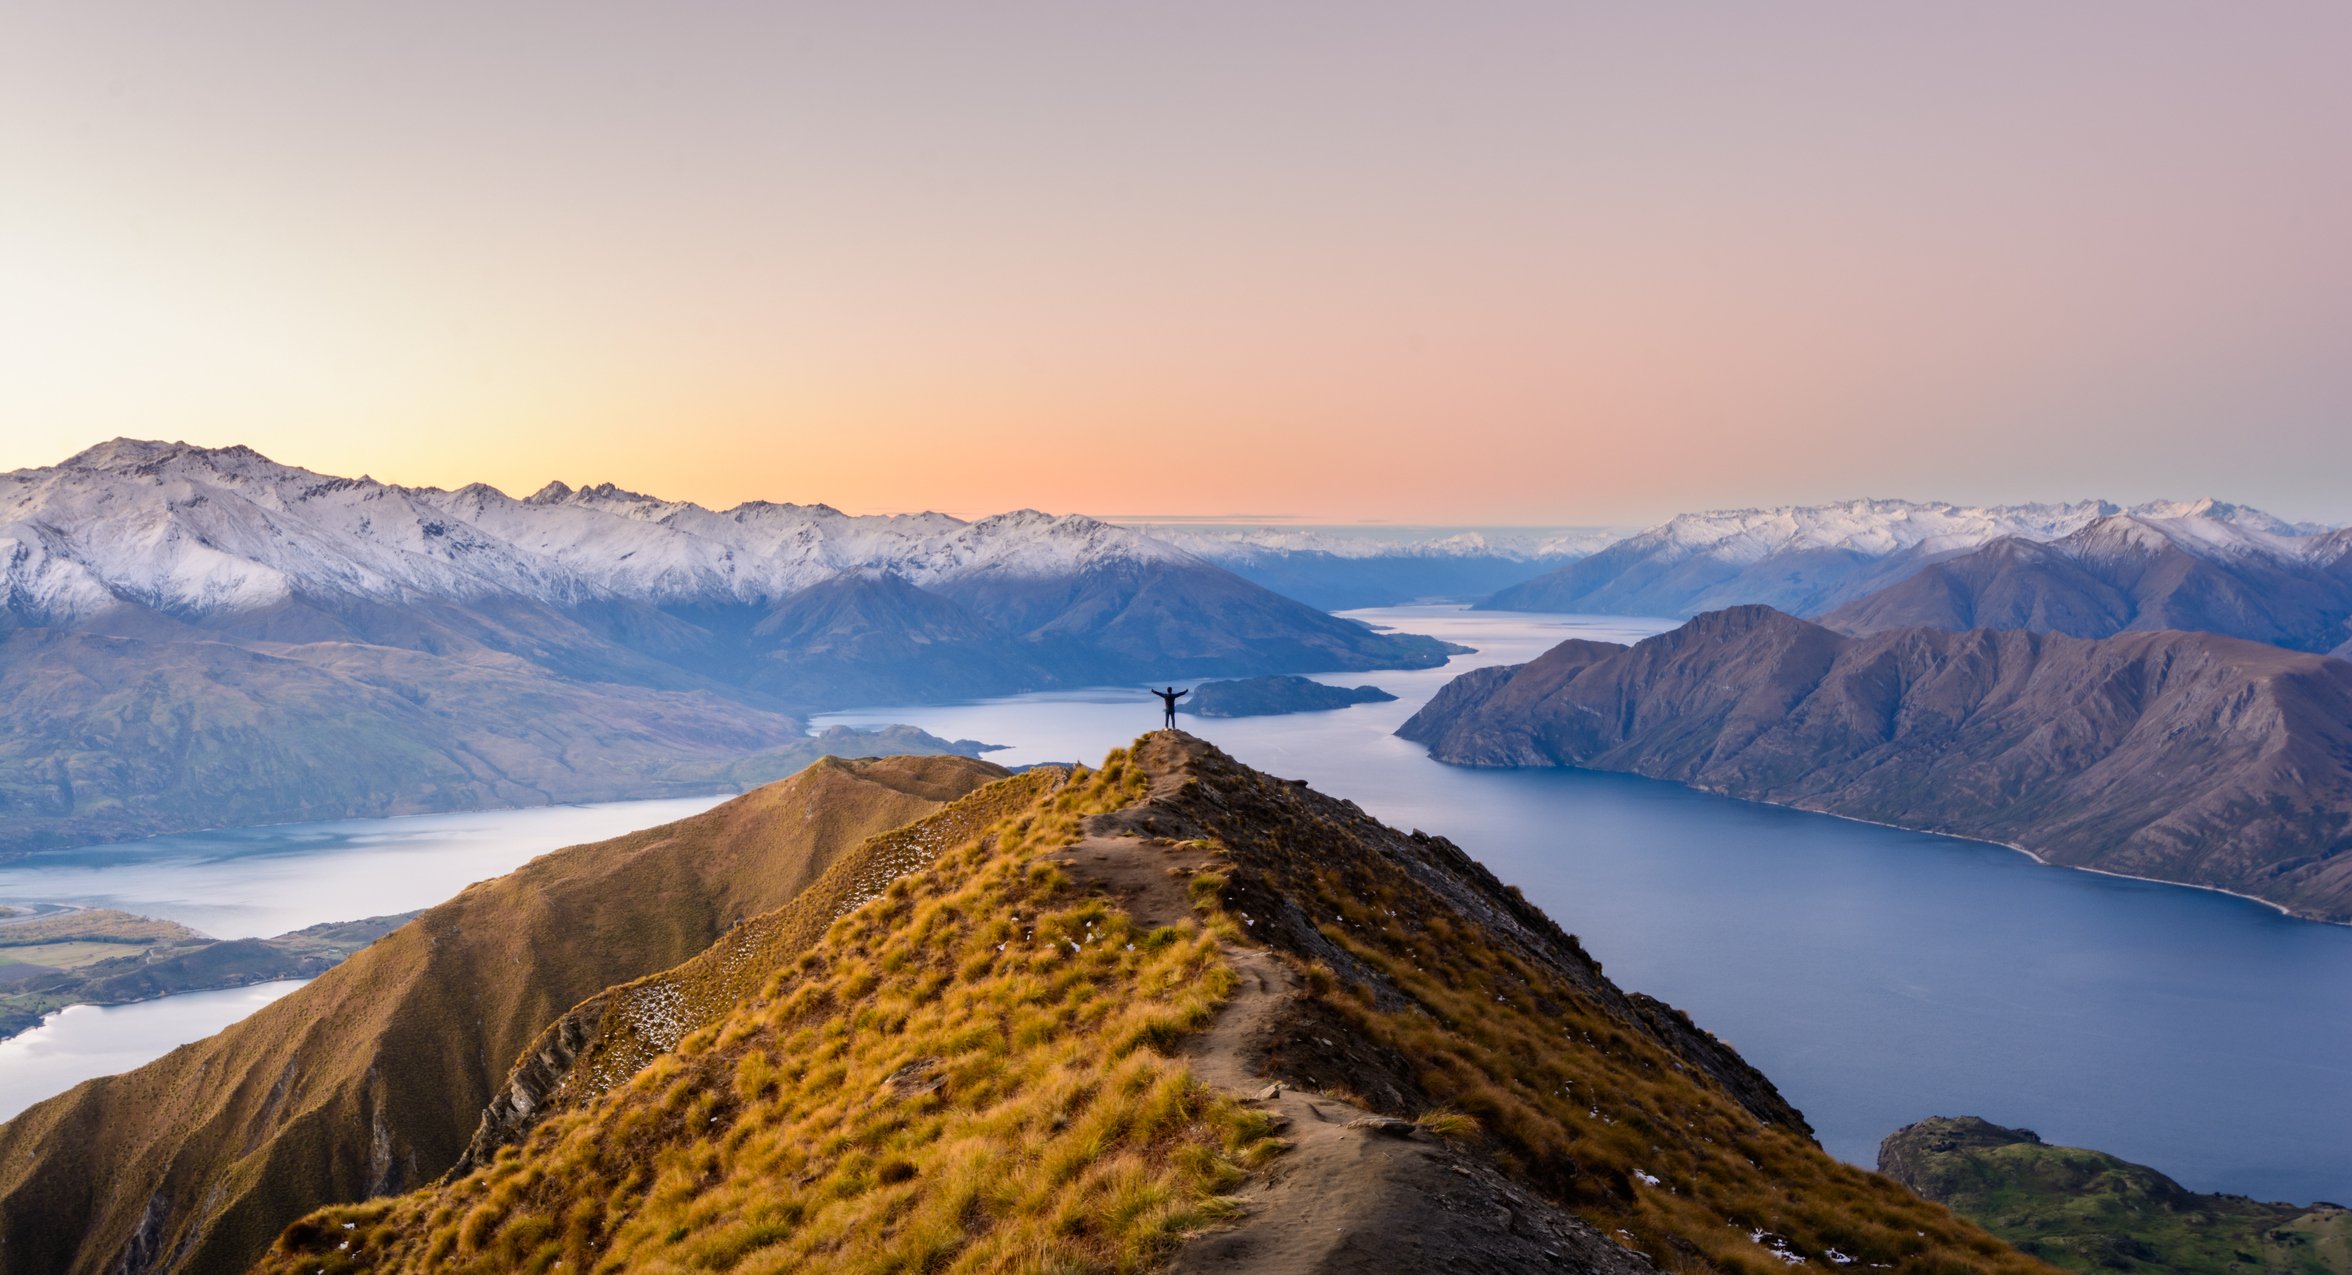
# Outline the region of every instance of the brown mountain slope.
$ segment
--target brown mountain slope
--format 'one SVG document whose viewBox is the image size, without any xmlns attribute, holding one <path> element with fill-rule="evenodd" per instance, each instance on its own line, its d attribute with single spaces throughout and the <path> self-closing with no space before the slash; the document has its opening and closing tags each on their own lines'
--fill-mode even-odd
<svg viewBox="0 0 2352 1275">
<path fill-rule="evenodd" d="M 1409 1271 L 1783 1271 L 1792 1260 L 1954 1274 L 2045 1269 L 1885 1179 L 1830 1160 L 1767 1081 L 1673 1009 L 1617 989 L 1572 939 L 1446 841 L 1384 828 L 1353 806 L 1247 769 L 1192 737 L 1163 731 L 956 845 L 937 847 L 878 892 L 844 892 L 813 944 L 768 966 L 760 988 L 620 1085 L 549 1117 L 474 1173 L 409 1195 L 328 1209 L 288 1228 L 263 1271 L 735 1270 L 1404 1272 Z M 876 881 L 906 860 L 882 837 L 840 860 L 831 872 Z"/>
<path fill-rule="evenodd" d="M 1472 765 L 1566 765 L 1648 774 L 1738 796 L 2017 845 L 2055 863 L 2234 890 L 2322 920 L 2352 920 L 2352 664 L 2207 633 L 2154 632 L 2091 640 L 2027 632 L 1904 630 L 1853 639 L 1759 606 L 1717 612 L 1632 647 L 1569 641 L 1516 670 L 1483 670 L 1452 683 L 1398 732 L 1427 744 L 1439 760 Z"/>
<path fill-rule="evenodd" d="M 792 961 L 814 943 L 834 918 L 872 897 L 892 879 L 929 863 L 941 850 L 970 841 L 999 820 L 1012 816 L 1064 781 L 1064 770 L 1039 768 L 985 786 L 922 819 L 872 835 L 853 852 L 845 853 L 787 904 L 732 927 L 717 943 L 678 966 L 603 990 L 566 1012 L 533 1040 L 486 1111 L 455 1171 L 469 1172 L 552 1113 L 585 1104 L 676 1046 L 684 1036 L 725 1016 L 758 992 L 772 970 Z"/>
<path fill-rule="evenodd" d="M 799 718 L 695 689 L 637 687 L 576 677 L 539 667 L 511 653 L 477 648 L 418 651 L 351 641 L 241 644 L 198 637 L 140 638 L 37 629 L 0 635 L 0 853 L 134 838 L 172 830 L 697 793 L 767 782 L 795 772 L 823 753 L 974 752 L 901 726 L 811 739 Z"/>
<path fill-rule="evenodd" d="M 1932 565 L 1820 616 L 1825 626 L 1855 634 L 1910 627 L 2028 629 L 2088 637 L 2168 629 L 2213 632 L 2311 652 L 2326 652 L 2352 639 L 2352 555 L 2343 532 L 2312 540 L 2304 554 L 2290 556 L 2183 547 L 2126 515 L 2098 521 L 2052 544 L 2007 538 Z"/>
<path fill-rule="evenodd" d="M 990 764 L 956 756 L 825 762 L 686 821 L 553 853 L 432 909 L 301 989 L 222 1033 L 127 1074 L 88 1082 L 0 1126 L 0 1252 L 9 1271 L 241 1271 L 287 1221 L 318 1205 L 407 1188 L 453 1165 L 512 1060 L 550 1020 L 599 989 L 675 964 L 710 945 L 736 921 L 787 903 L 848 846 L 929 812 L 1006 772 Z"/>
</svg>

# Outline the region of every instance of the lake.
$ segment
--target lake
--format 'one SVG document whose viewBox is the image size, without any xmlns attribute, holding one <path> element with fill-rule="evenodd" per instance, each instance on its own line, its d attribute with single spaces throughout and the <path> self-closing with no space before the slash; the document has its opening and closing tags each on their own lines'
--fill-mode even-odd
<svg viewBox="0 0 2352 1275">
<path fill-rule="evenodd" d="M 471 883 L 503 874 L 550 850 L 605 838 L 700 813 L 732 794 L 694 797 L 281 825 L 176 835 L 110 845 L 40 852 L 0 865 L 0 902 L 108 907 L 178 921 L 217 938 L 266 937 L 324 922 L 411 911 L 444 901 Z M 74 1006 L 49 1016 L 41 1026 L 0 1043 L 0 1120 L 90 1077 L 128 1070 L 221 1029 L 301 984 L 293 981 L 187 994 L 113 1007 Z"/>
<path fill-rule="evenodd" d="M 2220 894 L 2047 867 L 2003 847 L 1902 831 L 1704 794 L 1668 783 L 1592 772 L 1443 767 L 1391 732 L 1441 684 L 1469 666 L 1524 660 L 1569 636 L 1629 642 L 1672 623 L 1410 607 L 1349 614 L 1480 648 L 1441 671 L 1332 675 L 1318 681 L 1383 686 L 1400 701 L 1276 718 L 1182 721 L 1247 763 L 1351 799 L 1387 822 L 1452 838 L 1580 937 L 1618 983 L 1677 1003 L 1773 1078 L 1841 1158 L 1869 1165 L 1884 1134 L 1927 1115 L 1973 1114 L 2156 1166 L 2191 1187 L 2299 1201 L 2352 1197 L 2352 929 L 2291 920 L 2262 905 Z M 907 721 L 941 735 L 1012 744 L 997 761 L 1089 760 L 1157 725 L 1158 702 L 1141 689 L 1035 695 L 941 708 L 884 708 L 827 716 L 825 724 Z"/>
<path fill-rule="evenodd" d="M 110 908 L 177 921 L 216 938 L 269 937 L 315 924 L 411 911 L 439 903 L 473 882 L 499 876 L 550 850 L 607 838 L 697 814 L 734 795 L 716 792 L 707 796 L 275 825 L 164 836 L 125 843 L 37 852 L 0 864 L 0 903 L 66 903 Z"/>
<path fill-rule="evenodd" d="M 183 994 L 135 1004 L 104 1007 L 77 1004 L 46 1016 L 42 1024 L 0 1043 L 0 1120 L 10 1119 L 26 1107 L 92 1077 L 130 1070 L 185 1044 L 214 1033 L 303 985 L 304 980 L 284 980 L 236 988 Z"/>
<path fill-rule="evenodd" d="M 1587 772 L 1470 770 L 1441 766 L 1391 732 L 1441 684 L 1469 666 L 1525 660 L 1567 636 L 1633 641 L 1672 622 L 1411 607 L 1352 614 L 1480 648 L 1442 670 L 1332 675 L 1319 680 L 1385 687 L 1400 701 L 1276 718 L 1183 721 L 1246 762 L 1355 800 L 1384 820 L 1451 837 L 1578 934 L 1620 984 L 1669 999 L 1736 1046 L 1804 1109 L 1832 1153 L 1868 1165 L 1883 1134 L 1926 1115 L 1975 1114 L 2154 1165 L 2194 1188 L 2297 1200 L 2352 1198 L 2352 929 L 2296 921 L 2230 896 L 2043 867 L 2002 847 L 1905 832 L 1702 794 L 1662 782 Z M 169 917 L 219 935 L 275 933 L 315 922 L 422 907 L 547 850 L 681 817 L 723 799 L 711 798 L 300 825 L 210 833 L 41 855 L 0 867 L 0 900 L 94 903 Z M 1092 761 L 1158 723 L 1159 704 L 1139 687 L 828 715 L 818 725 L 911 722 L 941 735 L 1009 744 L 996 761 Z M 258 988 L 62 1014 L 43 1029 L 46 1052 L 0 1046 L 0 1096 L 131 1066 L 251 1011 L 233 1000 Z"/>
</svg>

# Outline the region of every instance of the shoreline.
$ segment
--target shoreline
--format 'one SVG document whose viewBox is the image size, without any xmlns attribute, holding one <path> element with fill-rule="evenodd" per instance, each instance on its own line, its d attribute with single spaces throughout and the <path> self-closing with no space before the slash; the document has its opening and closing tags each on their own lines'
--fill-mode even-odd
<svg viewBox="0 0 2352 1275">
<path fill-rule="evenodd" d="M 1676 779 L 1628 770 L 1613 770 L 1576 766 L 1531 767 L 1525 766 L 1486 766 L 1440 761 L 1440 765 L 1462 765 L 1468 769 L 1515 770 L 1559 769 L 1606 775 L 1624 775 L 1670 784 L 1692 791 L 1736 801 L 1836 819 L 1920 835 L 1935 836 L 2005 849 L 2025 856 L 2040 866 L 2162 886 L 2212 893 L 2253 903 L 2296 922 L 2352 929 L 2352 920 L 2336 920 L 2299 912 L 2275 901 L 2214 885 L 2151 877 L 2105 869 L 2056 862 L 2025 846 L 1988 837 L 1901 824 L 1765 798 L 1750 797 Z"/>
<path fill-rule="evenodd" d="M 2152 877 L 2093 867 L 2056 862 L 2025 846 L 2016 843 L 1936 829 L 1914 827 L 1788 803 L 1747 797 L 1686 784 L 1691 789 L 1732 799 L 1830 817 L 1883 828 L 1998 847 L 2021 854 L 2041 866 L 2163 886 L 2213 893 L 2254 903 L 2290 919 L 2308 923 L 2352 928 L 2352 921 L 2339 921 L 2301 913 L 2275 901 L 2214 885 Z"/>
<path fill-rule="evenodd" d="M 49 1026 L 52 1020 L 74 1008 L 113 1009 L 161 1002 L 186 996 L 243 989 L 281 982 L 290 982 L 300 985 L 313 981 L 321 975 L 299 976 L 282 975 L 242 982 L 184 989 L 119 1001 L 78 1001 L 44 1012 L 34 1025 L 0 1037 L 0 1044 L 19 1038 L 25 1034 Z"/>
</svg>

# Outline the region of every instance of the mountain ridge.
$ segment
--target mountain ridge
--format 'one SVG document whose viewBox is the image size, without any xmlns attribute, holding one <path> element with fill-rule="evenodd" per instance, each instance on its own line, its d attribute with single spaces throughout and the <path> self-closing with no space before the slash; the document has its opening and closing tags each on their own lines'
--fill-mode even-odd
<svg viewBox="0 0 2352 1275">
<path fill-rule="evenodd" d="M 1682 616 L 1758 602 L 1795 614 L 1820 614 L 2000 539 L 2044 543 L 2068 537 L 2106 519 L 2129 518 L 2170 536 L 2221 545 L 2234 543 L 2280 551 L 2327 531 L 2315 524 L 2292 524 L 2261 511 L 2208 498 L 2194 501 L 2152 501 L 2128 508 L 2108 501 L 1990 506 L 1880 499 L 1683 514 L 1477 603 L 1480 608 Z"/>
<path fill-rule="evenodd" d="M 748 502 L 723 511 L 631 492 L 608 483 L 575 489 L 557 482 L 521 501 L 480 483 L 450 491 L 336 477 L 277 463 L 244 446 L 212 448 L 119 439 L 87 449 L 57 466 L 0 474 L 0 528 L 41 530 L 59 580 L 10 561 L 6 588 L 13 608 L 46 619 L 76 619 L 101 596 L 183 614 L 258 606 L 298 592 L 393 598 L 509 593 L 564 606 L 597 597 L 655 603 L 725 598 L 771 603 L 846 570 L 880 568 L 924 584 L 989 574 L 1048 575 L 1108 561 L 1185 561 L 1185 551 L 1094 518 L 1019 510 L 970 522 L 941 514 L 852 516 L 825 506 Z M 76 501 L 105 506 L 120 542 L 74 532 Z M 161 511 L 109 489 L 130 480 L 166 489 Z M 119 524 L 134 513 L 144 518 L 136 528 Z"/>
<path fill-rule="evenodd" d="M 825 906 L 815 946 L 756 962 L 760 989 L 588 1104 L 555 1113 L 471 1172 L 410 1194 L 328 1209 L 289 1226 L 260 1269 L 311 1272 L 607 1267 L 1352 1271 L 1564 1269 L 1624 1275 L 1655 1269 L 1761 1272 L 1794 1263 L 1899 1262 L 1958 1274 L 2044 1269 L 1889 1182 L 1827 1158 L 1767 1080 L 1678 1012 L 1615 987 L 1577 943 L 1446 841 L 1378 826 L 1354 806 L 1244 767 L 1189 736 L 1161 731 L 1062 782 L 977 837 L 934 847 L 863 899 Z"/>
<path fill-rule="evenodd" d="M 2222 531 L 2196 517 L 2157 518 L 2129 512 L 2098 519 L 2068 535 L 2043 544 L 2007 538 L 1945 560 L 1823 614 L 1821 623 L 1853 634 L 1921 625 L 1944 628 L 2028 628 L 2086 637 L 2159 629 L 2203 630 L 2321 654 L 2352 647 L 2352 531 L 2286 535 L 2275 529 Z"/>
</svg>

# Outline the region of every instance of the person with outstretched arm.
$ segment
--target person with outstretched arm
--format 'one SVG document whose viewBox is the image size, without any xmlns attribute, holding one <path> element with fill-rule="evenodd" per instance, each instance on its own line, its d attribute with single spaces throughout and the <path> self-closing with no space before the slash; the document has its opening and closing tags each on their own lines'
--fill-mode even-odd
<svg viewBox="0 0 2352 1275">
<path fill-rule="evenodd" d="M 1163 700 L 1165 709 L 1165 728 L 1170 729 L 1176 728 L 1176 702 L 1189 694 L 1189 690 L 1179 691 L 1171 685 L 1164 690 L 1154 690 L 1150 692 Z"/>
</svg>

